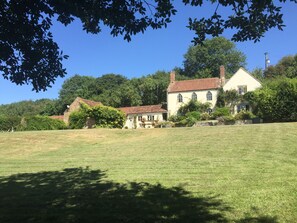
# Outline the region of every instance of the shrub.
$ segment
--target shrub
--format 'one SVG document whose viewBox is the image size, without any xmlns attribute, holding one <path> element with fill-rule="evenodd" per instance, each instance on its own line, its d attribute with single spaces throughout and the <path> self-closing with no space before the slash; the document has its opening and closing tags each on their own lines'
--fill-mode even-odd
<svg viewBox="0 0 297 223">
<path fill-rule="evenodd" d="M 173 115 L 169 117 L 168 120 L 169 121 L 176 123 L 181 121 L 184 117 L 183 116 Z"/>
<path fill-rule="evenodd" d="M 224 116 L 230 116 L 230 109 L 227 107 L 223 107 L 221 108 L 216 108 L 214 112 L 212 113 L 212 117 L 215 118 L 221 117 Z"/>
<path fill-rule="evenodd" d="M 218 124 L 222 124 L 229 125 L 235 124 L 235 118 L 233 116 L 229 115 L 230 116 L 221 116 L 217 118 L 218 122 Z"/>
<path fill-rule="evenodd" d="M 201 120 L 208 120 L 212 117 L 208 114 L 210 113 L 205 112 L 201 114 Z"/>
<path fill-rule="evenodd" d="M 45 116 L 41 116 L 37 115 L 39 116 L 25 117 L 21 120 L 21 122 L 19 126 L 18 126 L 17 130 L 23 131 L 42 130 L 55 130 L 66 129 L 66 126 L 64 122 L 60 120 L 50 118 L 50 117 Z"/>
<path fill-rule="evenodd" d="M 82 110 L 80 110 L 78 111 L 72 112 L 69 117 L 69 128 L 74 129 L 82 129 L 86 124 L 86 122 L 88 117 L 86 111 Z"/>
<path fill-rule="evenodd" d="M 9 117 L 5 116 L 0 116 L 0 131 L 12 131 L 12 130 L 17 128 L 17 127 L 20 123 L 21 122 L 21 118 L 16 116 Z"/>
<path fill-rule="evenodd" d="M 195 119 L 197 121 L 201 119 L 201 114 L 197 111 L 194 111 L 186 113 L 185 117 L 187 118 L 191 118 L 190 117 Z"/>
<path fill-rule="evenodd" d="M 254 116 L 253 113 L 249 111 L 241 110 L 240 112 L 235 115 L 235 120 L 246 120 L 250 119 L 255 118 L 255 114 Z"/>
<path fill-rule="evenodd" d="M 201 112 L 199 113 L 205 112 L 210 108 L 211 104 L 209 103 L 202 103 L 198 101 L 190 100 L 188 103 L 180 107 L 178 111 L 178 115 L 183 116 L 187 115 L 186 114 L 186 113 L 196 111 Z"/>
</svg>

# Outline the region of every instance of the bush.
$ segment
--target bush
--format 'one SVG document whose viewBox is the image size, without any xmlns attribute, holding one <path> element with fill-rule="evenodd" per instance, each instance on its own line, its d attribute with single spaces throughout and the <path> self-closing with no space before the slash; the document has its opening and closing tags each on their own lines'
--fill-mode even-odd
<svg viewBox="0 0 297 223">
<path fill-rule="evenodd" d="M 20 124 L 17 129 L 18 130 L 23 131 L 42 130 L 55 130 L 66 129 L 66 126 L 64 122 L 60 120 L 49 118 L 51 117 L 43 116 L 34 116 L 30 117 L 26 117 L 22 119 Z"/>
<path fill-rule="evenodd" d="M 190 100 L 188 103 L 180 107 L 178 111 L 178 115 L 183 116 L 184 116 L 189 112 L 197 111 L 198 112 L 203 113 L 201 112 L 206 112 L 211 106 L 211 104 L 209 103 L 202 103 L 198 101 Z"/>
<path fill-rule="evenodd" d="M 201 120 L 207 120 L 211 119 L 211 115 L 210 117 L 209 113 L 205 112 L 201 114 Z"/>
<path fill-rule="evenodd" d="M 88 117 L 86 111 L 80 110 L 78 111 L 72 112 L 69 117 L 69 128 L 74 129 L 83 129 L 81 128 L 85 127 L 86 123 Z"/>
<path fill-rule="evenodd" d="M 18 128 L 16 127 L 20 124 L 21 120 L 21 117 L 17 117 L 17 116 L 14 117 L 0 116 L 0 131 L 13 131 L 11 130 Z"/>
<path fill-rule="evenodd" d="M 201 114 L 197 111 L 194 111 L 186 113 L 185 117 L 187 118 L 191 118 L 190 117 L 195 119 L 197 121 L 201 119 Z"/>
<path fill-rule="evenodd" d="M 249 111 L 241 110 L 243 111 L 241 111 L 235 115 L 235 120 L 246 120 L 250 119 L 255 118 L 255 114 L 254 116 L 253 113 Z"/>
<path fill-rule="evenodd" d="M 229 125 L 235 124 L 235 118 L 233 116 L 229 115 L 230 116 L 221 116 L 217 118 L 218 122 L 218 124 L 222 124 Z"/>
<path fill-rule="evenodd" d="M 214 112 L 212 113 L 212 117 L 215 119 L 219 117 L 226 116 L 230 116 L 230 109 L 227 107 L 223 107 L 221 108 L 216 108 Z"/>
<path fill-rule="evenodd" d="M 169 117 L 168 120 L 169 121 L 176 123 L 181 121 L 184 117 L 183 116 L 173 115 Z"/>
</svg>

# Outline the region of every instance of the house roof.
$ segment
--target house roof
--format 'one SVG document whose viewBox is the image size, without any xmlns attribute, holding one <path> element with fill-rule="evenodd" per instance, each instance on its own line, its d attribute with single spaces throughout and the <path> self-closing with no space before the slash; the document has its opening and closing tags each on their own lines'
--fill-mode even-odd
<svg viewBox="0 0 297 223">
<path fill-rule="evenodd" d="M 102 105 L 102 103 L 100 102 L 98 102 L 90 100 L 85 99 L 78 97 L 75 99 L 80 101 L 78 102 L 83 102 L 89 106 L 92 107 L 100 105 Z"/>
<path fill-rule="evenodd" d="M 168 89 L 167 88 L 168 93 L 178 92 L 193 91 L 207 90 L 214 89 L 218 89 L 220 86 L 220 79 L 218 78 L 205 78 L 201 79 L 197 79 L 181 81 L 175 81 L 169 84 Z"/>
<path fill-rule="evenodd" d="M 125 107 L 117 108 L 126 114 L 135 114 L 152 113 L 167 113 L 167 110 L 163 109 L 161 104 L 159 105 L 155 105 L 139 106 L 129 107 Z"/>
</svg>

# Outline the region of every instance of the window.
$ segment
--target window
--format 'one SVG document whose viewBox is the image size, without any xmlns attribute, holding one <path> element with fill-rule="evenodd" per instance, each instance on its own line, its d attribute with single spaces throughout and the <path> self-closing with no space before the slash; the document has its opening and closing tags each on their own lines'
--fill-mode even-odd
<svg viewBox="0 0 297 223">
<path fill-rule="evenodd" d="M 247 91 L 247 86 L 245 85 L 241 85 L 243 86 L 238 86 L 238 94 L 240 95 L 244 95 Z"/>
<path fill-rule="evenodd" d="M 212 99 L 212 94 L 209 90 L 206 95 L 207 101 L 211 101 Z"/>
<path fill-rule="evenodd" d="M 180 94 L 179 93 L 177 97 L 178 101 L 179 102 L 183 102 L 183 96 Z"/>
<path fill-rule="evenodd" d="M 197 95 L 194 91 L 192 95 L 192 100 L 195 101 L 197 101 Z"/>
<path fill-rule="evenodd" d="M 142 116 L 138 116 L 138 121 L 142 121 Z"/>
<path fill-rule="evenodd" d="M 149 115 L 147 116 L 148 120 L 149 121 L 154 121 L 154 115 Z"/>
</svg>

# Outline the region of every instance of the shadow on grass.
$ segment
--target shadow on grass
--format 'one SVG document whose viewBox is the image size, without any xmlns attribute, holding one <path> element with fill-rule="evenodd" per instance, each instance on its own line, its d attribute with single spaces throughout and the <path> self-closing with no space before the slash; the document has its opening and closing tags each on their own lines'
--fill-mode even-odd
<svg viewBox="0 0 297 223">
<path fill-rule="evenodd" d="M 83 223 L 94 222 L 202 222 L 227 222 L 223 214 L 230 209 L 215 197 L 202 197 L 196 198 L 192 197 L 190 193 L 179 187 L 166 188 L 160 184 L 154 185 L 146 183 L 136 183 L 134 182 L 123 184 L 103 180 L 106 174 L 98 170 L 91 170 L 87 168 L 74 168 L 60 171 L 33 173 L 31 174 L 19 174 L 0 178 L 0 223 L 30 222 L 79 222 Z"/>
</svg>

